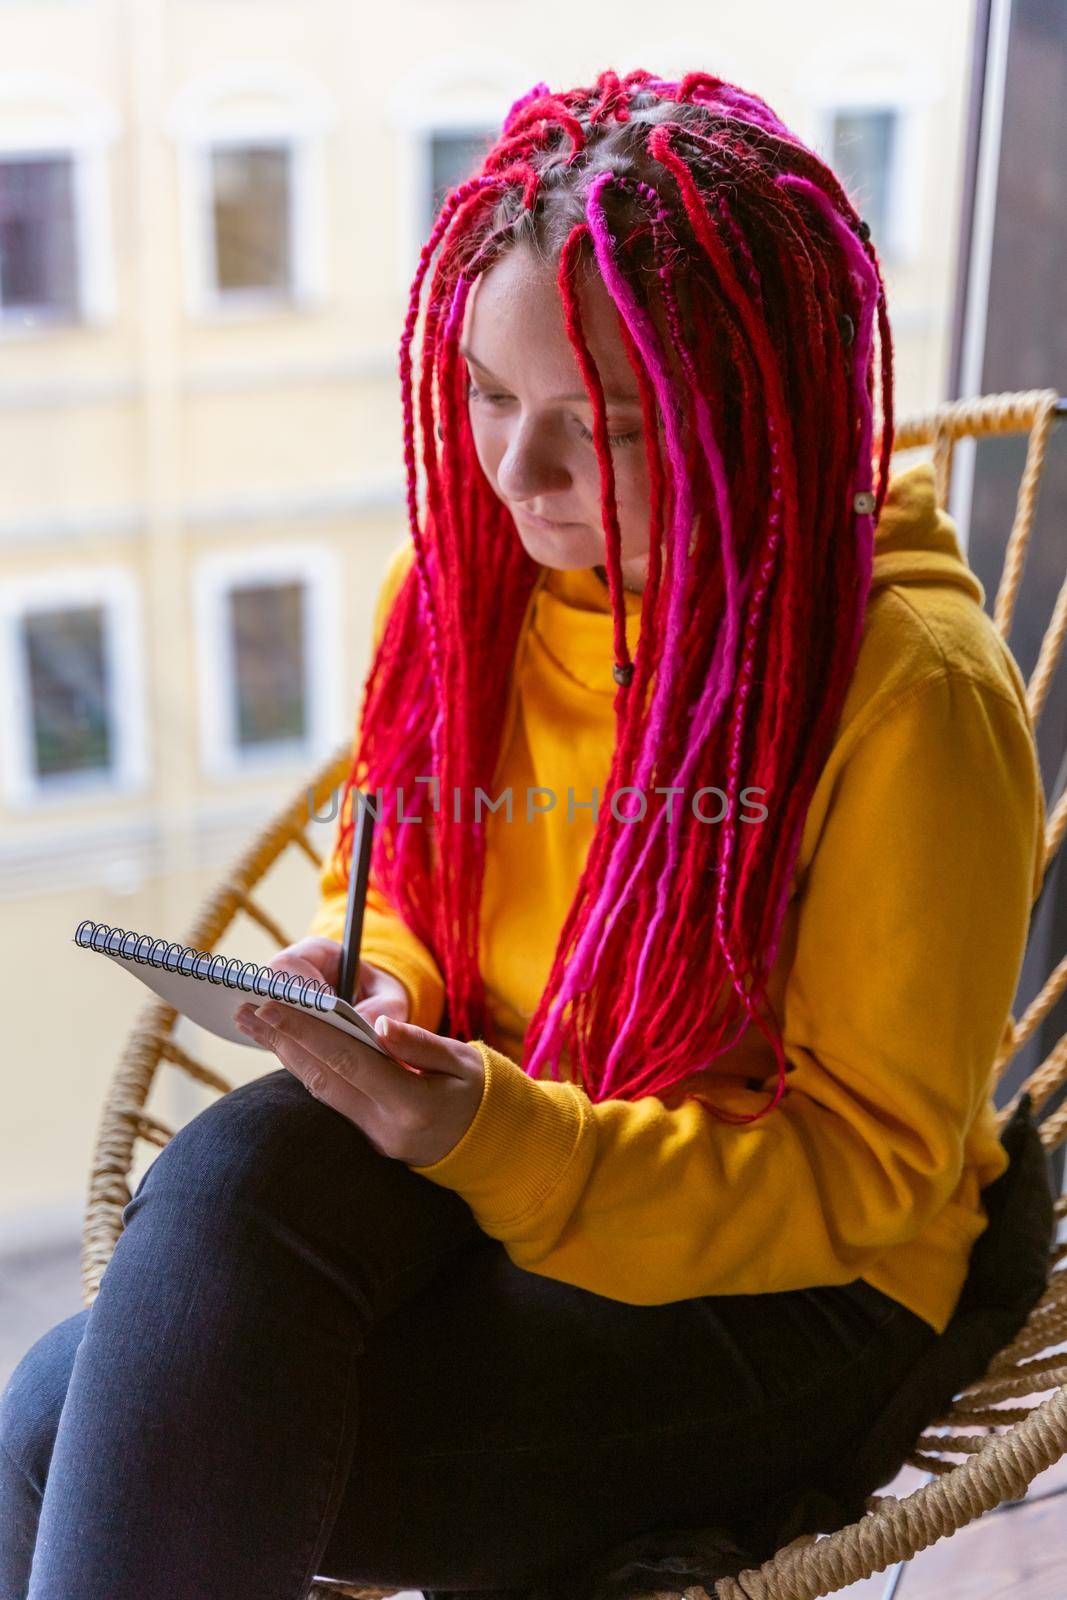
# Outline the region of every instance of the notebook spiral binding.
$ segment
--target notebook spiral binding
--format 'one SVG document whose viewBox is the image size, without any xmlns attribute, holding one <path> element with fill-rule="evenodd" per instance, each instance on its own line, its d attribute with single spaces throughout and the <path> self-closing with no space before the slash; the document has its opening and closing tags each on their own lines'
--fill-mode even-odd
<svg viewBox="0 0 1067 1600">
<path fill-rule="evenodd" d="M 74 937 L 78 945 L 171 971 L 189 972 L 210 982 L 262 996 L 311 1006 L 323 1012 L 333 1010 L 335 996 L 332 986 L 321 980 L 280 972 L 252 961 L 241 961 L 162 939 L 85 919 L 79 924 Z"/>
</svg>

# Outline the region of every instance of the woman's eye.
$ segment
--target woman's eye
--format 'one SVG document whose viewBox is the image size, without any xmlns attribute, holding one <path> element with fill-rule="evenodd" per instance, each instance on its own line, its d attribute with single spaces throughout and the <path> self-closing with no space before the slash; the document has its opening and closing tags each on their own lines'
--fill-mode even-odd
<svg viewBox="0 0 1067 1600">
<path fill-rule="evenodd" d="M 611 446 L 621 446 L 635 443 L 641 436 L 641 430 L 635 430 L 624 433 L 609 433 L 607 437 Z M 593 442 L 594 434 L 579 421 L 577 425 L 580 435 L 589 442 Z"/>
<path fill-rule="evenodd" d="M 482 399 L 493 402 L 506 400 L 509 396 L 498 393 L 490 393 L 479 390 L 472 382 L 468 381 L 467 390 L 467 398 Z"/>
<path fill-rule="evenodd" d="M 478 399 L 493 403 L 507 402 L 511 397 L 503 393 L 482 391 L 468 378 L 466 393 L 468 399 Z M 609 443 L 613 446 L 622 446 L 634 443 L 641 437 L 641 429 L 628 432 L 608 433 Z M 578 420 L 574 419 L 580 436 L 587 441 L 592 442 L 594 438 L 593 432 Z"/>
</svg>

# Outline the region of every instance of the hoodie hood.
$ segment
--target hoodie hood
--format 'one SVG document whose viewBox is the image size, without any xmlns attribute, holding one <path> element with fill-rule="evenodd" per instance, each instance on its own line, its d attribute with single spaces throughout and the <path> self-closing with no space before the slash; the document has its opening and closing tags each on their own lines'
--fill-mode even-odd
<svg viewBox="0 0 1067 1600">
<path fill-rule="evenodd" d="M 955 520 L 937 503 L 935 470 L 932 463 L 925 460 L 891 476 L 875 535 L 871 589 L 888 585 L 923 583 L 950 584 L 970 594 L 982 606 L 985 599 L 985 589 L 967 563 L 958 538 Z"/>
</svg>

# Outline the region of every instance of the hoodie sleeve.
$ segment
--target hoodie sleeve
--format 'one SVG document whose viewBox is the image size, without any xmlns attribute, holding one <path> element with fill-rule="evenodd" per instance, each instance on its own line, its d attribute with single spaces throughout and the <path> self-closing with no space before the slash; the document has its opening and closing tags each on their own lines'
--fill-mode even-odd
<svg viewBox="0 0 1067 1600">
<path fill-rule="evenodd" d="M 411 1022 L 436 1031 L 444 1006 L 444 982 L 433 955 L 405 923 L 371 876 L 367 886 L 360 957 L 402 981 L 408 994 Z M 343 936 L 348 880 L 337 851 L 341 820 L 339 816 L 332 847 L 319 876 L 319 904 L 305 936 L 319 935 L 340 942 Z M 412 563 L 414 548 L 409 542 L 399 547 L 391 557 L 376 600 L 372 630 L 372 656 L 379 646 L 393 602 Z M 351 795 L 345 803 L 350 811 Z"/>
<path fill-rule="evenodd" d="M 524 1269 L 633 1304 L 653 1304 L 711 1294 L 756 1293 L 852 1281 L 890 1247 L 915 1239 L 946 1203 L 960 1181 L 966 1131 L 984 1098 L 1019 974 L 1035 883 L 1043 800 L 1032 737 L 1018 705 L 962 675 L 943 671 L 912 686 L 867 729 L 838 768 L 799 901 L 797 946 L 787 981 L 782 1023 L 790 1086 L 774 1110 L 741 1128 L 715 1118 L 698 1095 L 734 1112 L 758 1111 L 767 1093 L 695 1072 L 671 1106 L 657 1096 L 594 1103 L 578 1085 L 528 1077 L 514 1061 L 477 1039 L 486 1070 L 480 1106 L 467 1132 L 441 1160 L 413 1170 L 463 1196 L 481 1227 Z"/>
</svg>

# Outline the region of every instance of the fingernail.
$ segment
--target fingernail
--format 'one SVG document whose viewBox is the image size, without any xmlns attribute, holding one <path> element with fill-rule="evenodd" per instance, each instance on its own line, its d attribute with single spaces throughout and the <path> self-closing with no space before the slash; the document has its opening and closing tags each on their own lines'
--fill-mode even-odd
<svg viewBox="0 0 1067 1600">
<path fill-rule="evenodd" d="M 391 1019 L 386 1015 L 382 1014 L 375 1020 L 375 1030 L 382 1036 L 387 1036 Z"/>
</svg>

